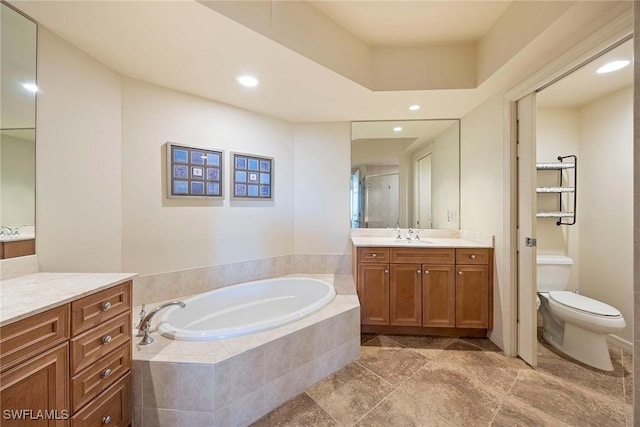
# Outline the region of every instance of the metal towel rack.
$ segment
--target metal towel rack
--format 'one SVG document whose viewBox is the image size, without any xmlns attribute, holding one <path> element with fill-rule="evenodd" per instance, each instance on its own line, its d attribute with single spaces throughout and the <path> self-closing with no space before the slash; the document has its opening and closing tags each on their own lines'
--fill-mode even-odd
<svg viewBox="0 0 640 427">
<path fill-rule="evenodd" d="M 535 217 L 542 218 L 557 218 L 556 225 L 573 225 L 576 223 L 577 197 L 577 155 L 569 155 L 567 156 L 557 156 L 558 162 L 539 162 L 535 164 L 538 171 L 545 170 L 549 170 L 558 171 L 559 181 L 557 186 L 541 186 L 536 188 L 537 194 L 558 194 L 558 211 L 546 211 L 537 213 Z M 565 181 L 562 173 L 566 170 L 573 170 L 573 186 L 564 185 Z M 563 206 L 563 196 L 566 192 L 572 194 L 572 203 L 567 203 L 567 206 Z M 572 208 L 572 210 L 567 209 Z"/>
</svg>

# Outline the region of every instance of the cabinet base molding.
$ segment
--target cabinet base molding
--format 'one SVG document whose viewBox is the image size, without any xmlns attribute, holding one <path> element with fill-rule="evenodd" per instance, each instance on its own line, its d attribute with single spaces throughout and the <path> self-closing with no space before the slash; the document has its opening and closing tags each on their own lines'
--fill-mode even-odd
<svg viewBox="0 0 640 427">
<path fill-rule="evenodd" d="M 421 327 L 399 326 L 377 325 L 361 325 L 361 333 L 373 333 L 399 335 L 427 335 L 453 337 L 487 337 L 488 329 L 456 328 L 439 328 Z"/>
</svg>

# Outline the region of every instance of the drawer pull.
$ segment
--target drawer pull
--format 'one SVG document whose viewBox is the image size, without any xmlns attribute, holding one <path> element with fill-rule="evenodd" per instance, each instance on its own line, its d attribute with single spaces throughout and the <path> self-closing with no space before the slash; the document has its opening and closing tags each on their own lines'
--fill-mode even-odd
<svg viewBox="0 0 640 427">
<path fill-rule="evenodd" d="M 470 257 L 472 259 L 476 259 L 476 255 L 475 254 L 471 254 Z"/>
<path fill-rule="evenodd" d="M 103 344 L 108 344 L 112 341 L 112 337 L 109 335 L 105 336 L 102 339 Z"/>
<path fill-rule="evenodd" d="M 416 272 L 418 273 L 416 274 L 421 274 L 422 273 L 420 269 L 419 268 Z"/>
<path fill-rule="evenodd" d="M 110 376 L 112 374 L 112 370 L 108 368 L 104 370 L 101 373 L 102 378 L 106 378 Z"/>
<path fill-rule="evenodd" d="M 377 258 L 377 253 L 373 253 L 372 256 L 373 258 Z"/>
<path fill-rule="evenodd" d="M 110 309 L 112 306 L 112 304 L 108 301 L 106 301 L 102 303 L 101 306 L 102 311 L 106 311 Z"/>
<path fill-rule="evenodd" d="M 110 423 L 112 419 L 111 416 L 108 415 L 106 416 L 102 419 L 102 423 L 104 424 L 108 424 Z"/>
<path fill-rule="evenodd" d="M 430 274 L 430 271 L 429 270 L 425 270 L 424 274 L 425 273 L 426 274 Z"/>
<path fill-rule="evenodd" d="M 388 268 L 387 270 L 386 268 L 384 271 L 385 274 L 388 274 L 389 272 Z"/>
<path fill-rule="evenodd" d="M 458 275 L 462 275 L 464 273 L 462 271 L 458 271 Z"/>
</svg>

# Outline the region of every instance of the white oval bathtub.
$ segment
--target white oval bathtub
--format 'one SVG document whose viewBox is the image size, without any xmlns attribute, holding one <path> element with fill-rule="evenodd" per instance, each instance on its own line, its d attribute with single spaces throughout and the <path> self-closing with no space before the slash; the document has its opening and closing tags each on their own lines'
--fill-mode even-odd
<svg viewBox="0 0 640 427">
<path fill-rule="evenodd" d="M 177 340 L 194 341 L 204 341 L 221 339 L 245 335 L 277 327 L 289 323 L 318 311 L 330 303 L 335 296 L 335 289 L 324 281 L 307 278 L 278 278 L 244 283 L 207 292 L 184 300 L 186 306 L 183 310 L 177 306 L 169 308 L 160 320 L 157 330 L 164 336 Z"/>
</svg>

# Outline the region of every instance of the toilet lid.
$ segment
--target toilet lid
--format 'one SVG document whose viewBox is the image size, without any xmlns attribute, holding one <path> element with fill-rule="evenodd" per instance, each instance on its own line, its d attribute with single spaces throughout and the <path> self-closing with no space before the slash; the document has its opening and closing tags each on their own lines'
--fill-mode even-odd
<svg viewBox="0 0 640 427">
<path fill-rule="evenodd" d="M 594 299 L 568 291 L 555 291 L 549 293 L 549 297 L 555 301 L 561 304 L 569 307 L 596 315 L 617 317 L 622 314 L 615 308 L 609 305 Z"/>
</svg>

